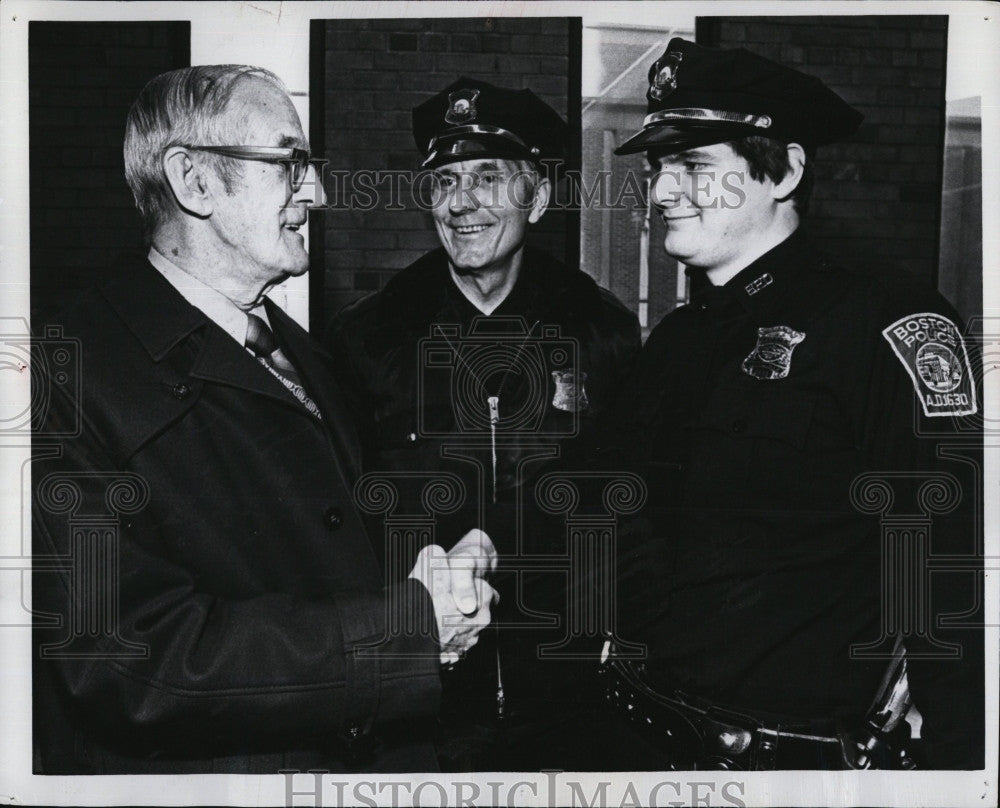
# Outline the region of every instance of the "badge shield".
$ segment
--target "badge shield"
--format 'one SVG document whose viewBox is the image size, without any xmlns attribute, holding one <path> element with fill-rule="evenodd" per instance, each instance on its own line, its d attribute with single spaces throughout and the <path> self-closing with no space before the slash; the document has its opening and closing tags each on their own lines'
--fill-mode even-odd
<svg viewBox="0 0 1000 808">
<path fill-rule="evenodd" d="M 744 373 L 760 380 L 777 380 L 786 378 L 790 370 L 793 349 L 805 339 L 806 335 L 787 326 L 758 327 L 758 340 L 754 349 L 743 361 L 741 366 Z"/>
</svg>

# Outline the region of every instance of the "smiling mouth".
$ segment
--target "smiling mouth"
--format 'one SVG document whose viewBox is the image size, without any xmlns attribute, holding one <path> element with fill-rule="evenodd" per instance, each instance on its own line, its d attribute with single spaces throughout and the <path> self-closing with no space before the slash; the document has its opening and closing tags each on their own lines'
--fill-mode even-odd
<svg viewBox="0 0 1000 808">
<path fill-rule="evenodd" d="M 284 227 L 294 232 L 298 232 L 299 228 L 303 225 L 299 224 L 286 224 Z"/>
<path fill-rule="evenodd" d="M 470 225 L 454 226 L 453 230 L 461 235 L 470 235 L 479 233 L 484 231 L 492 225 L 487 224 L 483 224 L 479 225 Z"/>
</svg>

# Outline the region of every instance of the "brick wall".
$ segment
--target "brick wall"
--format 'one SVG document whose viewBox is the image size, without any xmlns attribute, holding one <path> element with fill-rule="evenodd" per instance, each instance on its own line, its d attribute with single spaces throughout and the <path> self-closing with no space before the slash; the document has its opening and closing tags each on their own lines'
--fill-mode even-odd
<svg viewBox="0 0 1000 808">
<path fill-rule="evenodd" d="M 819 77 L 866 116 L 860 131 L 847 142 L 820 148 L 816 162 L 817 182 L 808 226 L 832 253 L 851 259 L 861 255 L 875 265 L 891 262 L 934 284 L 937 280 L 944 128 L 944 90 L 947 38 L 947 16 L 916 16 L 790 17 L 711 17 L 698 19 L 697 36 L 701 44 L 729 47 L 741 46 Z"/>
<path fill-rule="evenodd" d="M 645 100 L 641 104 L 601 104 L 591 109 L 582 138 L 587 193 L 596 197 L 597 187 L 595 176 L 598 171 L 606 171 L 607 204 L 584 205 L 581 215 L 582 231 L 581 267 L 614 293 L 622 303 L 634 312 L 640 313 L 640 264 L 643 252 L 642 235 L 646 210 L 643 194 L 633 193 L 633 189 L 641 189 L 650 174 L 645 154 L 613 156 L 612 149 L 635 133 L 645 114 Z M 665 254 L 662 246 L 665 236 L 664 225 L 658 216 L 651 215 L 649 237 L 645 249 L 645 259 L 648 266 L 647 313 L 644 335 L 677 305 L 677 262 Z"/>
<path fill-rule="evenodd" d="M 570 61 L 575 20 L 565 18 L 448 18 L 419 20 L 326 20 L 322 38 L 325 54 L 322 96 L 313 95 L 313 118 L 323 120 L 323 155 L 328 161 L 326 185 L 328 196 L 347 185 L 331 172 L 419 170 L 420 158 L 411 135 L 411 109 L 463 75 L 514 88 L 529 87 L 565 118 L 573 121 L 572 78 L 578 67 Z M 329 210 L 323 213 L 324 270 L 320 289 L 313 280 L 312 293 L 323 296 L 322 310 L 313 307 L 313 317 L 329 318 L 345 303 L 383 286 L 393 274 L 439 244 L 430 215 L 413 202 L 408 184 L 401 183 L 401 210 L 385 210 L 390 180 L 386 179 L 376 186 L 380 202 L 373 211 Z M 572 214 L 551 209 L 533 229 L 528 240 L 563 260 L 574 255 L 573 244 L 579 240 Z M 322 117 L 316 116 L 317 102 L 322 106 Z"/>
<path fill-rule="evenodd" d="M 190 64 L 190 24 L 186 22 L 117 22 L 111 23 L 31 22 L 29 26 L 29 140 L 31 219 L 30 225 L 32 310 L 41 315 L 71 300 L 78 289 L 91 285 L 96 272 L 109 265 L 120 252 L 142 247 L 140 222 L 124 178 L 122 147 L 127 110 L 145 83 L 156 74 Z"/>
</svg>

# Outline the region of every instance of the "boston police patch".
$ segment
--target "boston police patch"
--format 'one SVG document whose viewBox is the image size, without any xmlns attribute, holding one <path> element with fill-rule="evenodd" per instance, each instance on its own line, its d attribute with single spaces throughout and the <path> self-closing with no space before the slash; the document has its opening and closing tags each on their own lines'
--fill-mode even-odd
<svg viewBox="0 0 1000 808">
<path fill-rule="evenodd" d="M 910 376 L 926 416 L 955 416 L 976 414 L 977 406 L 971 368 L 964 342 L 957 328 L 951 320 L 939 314 L 925 312 L 907 316 L 888 326 L 882 333 Z"/>
</svg>

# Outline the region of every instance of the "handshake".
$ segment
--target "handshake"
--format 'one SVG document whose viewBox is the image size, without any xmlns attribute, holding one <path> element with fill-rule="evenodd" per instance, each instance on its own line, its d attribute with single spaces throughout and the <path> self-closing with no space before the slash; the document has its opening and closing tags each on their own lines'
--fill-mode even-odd
<svg viewBox="0 0 1000 808">
<path fill-rule="evenodd" d="M 480 631 L 490 623 L 490 606 L 499 601 L 499 595 L 484 578 L 497 567 L 497 552 L 489 536 L 480 529 L 470 530 L 448 553 L 440 545 L 430 545 L 421 551 L 409 576 L 423 584 L 430 594 L 433 602 L 441 652 L 440 657 L 442 664 L 452 665 L 477 643 Z"/>
</svg>

